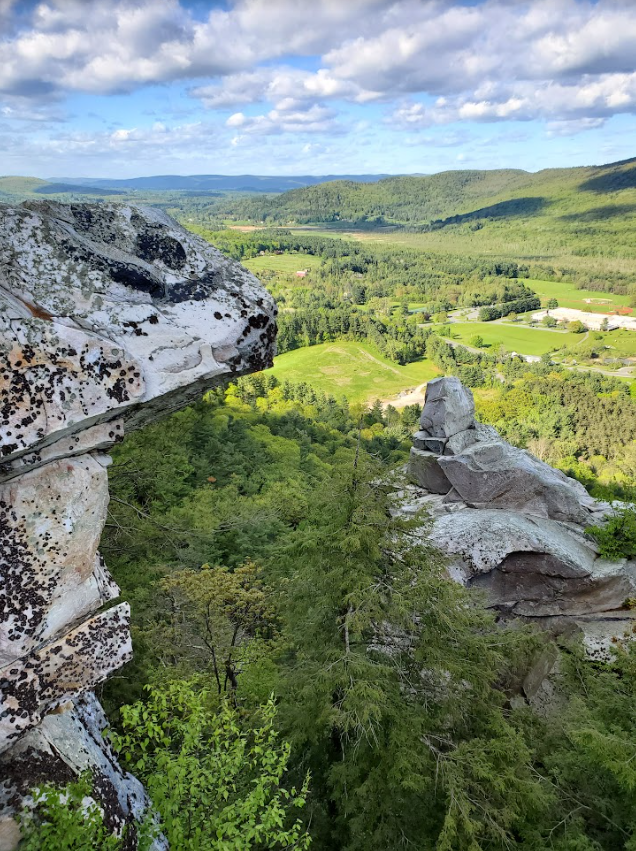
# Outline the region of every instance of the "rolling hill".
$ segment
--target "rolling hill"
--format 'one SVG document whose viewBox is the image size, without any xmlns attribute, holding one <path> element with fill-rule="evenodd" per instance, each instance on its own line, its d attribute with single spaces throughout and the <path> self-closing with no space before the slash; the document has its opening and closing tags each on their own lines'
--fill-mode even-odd
<svg viewBox="0 0 636 851">
<path fill-rule="evenodd" d="M 239 216 L 275 223 L 345 223 L 356 224 L 370 222 L 428 227 L 440 227 L 484 219 L 505 219 L 535 216 L 554 211 L 583 215 L 582 222 L 594 222 L 608 215 L 624 215 L 636 212 L 636 158 L 603 166 L 545 170 L 535 173 L 511 169 L 483 171 L 450 171 L 428 176 L 410 176 L 390 177 L 371 183 L 342 180 L 292 190 L 276 197 L 244 199 L 239 206 Z M 621 195 L 621 206 L 616 205 L 617 192 Z"/>
<path fill-rule="evenodd" d="M 205 191 L 263 193 L 279 193 L 298 188 L 343 179 L 362 183 L 375 182 L 387 175 L 354 175 L 338 176 L 334 175 L 316 176 L 310 175 L 298 176 L 220 175 L 162 175 L 125 179 L 85 178 L 51 178 L 51 182 L 122 190 L 128 192 L 141 190 L 169 192 L 174 191 Z"/>
</svg>

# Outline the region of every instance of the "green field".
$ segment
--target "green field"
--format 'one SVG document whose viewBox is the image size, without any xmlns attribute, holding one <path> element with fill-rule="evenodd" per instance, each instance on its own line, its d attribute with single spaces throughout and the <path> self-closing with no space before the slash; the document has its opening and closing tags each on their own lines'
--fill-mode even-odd
<svg viewBox="0 0 636 851">
<path fill-rule="evenodd" d="M 606 292 L 578 289 L 571 283 L 528 279 L 523 282 L 541 297 L 543 307 L 549 298 L 556 298 L 560 307 L 576 309 L 598 313 L 608 313 L 621 306 L 628 306 L 630 302 L 629 296 L 615 294 Z M 610 304 L 589 304 L 585 302 L 586 298 L 606 301 Z"/>
<path fill-rule="evenodd" d="M 255 274 L 264 271 L 271 271 L 288 273 L 293 274 L 297 271 L 308 269 L 310 270 L 321 265 L 321 258 L 313 255 L 303 254 L 270 254 L 259 256 L 241 261 L 243 265 Z"/>
<path fill-rule="evenodd" d="M 425 360 L 401 366 L 385 358 L 372 346 L 365 343 L 339 341 L 291 351 L 277 357 L 272 372 L 280 381 L 307 382 L 316 390 L 331 394 L 338 398 L 345 395 L 350 402 L 365 402 L 377 399 L 389 399 L 405 389 L 417 386 L 438 375 L 439 371 L 433 364 Z"/>
<path fill-rule="evenodd" d="M 540 355 L 547 352 L 551 352 L 566 346 L 572 348 L 582 341 L 585 336 L 564 332 L 536 329 L 521 325 L 512 325 L 487 322 L 450 323 L 452 338 L 463 343 L 471 344 L 471 339 L 477 335 L 481 336 L 486 344 L 496 350 L 502 343 L 509 352 L 515 351 L 521 354 L 532 355 Z"/>
</svg>

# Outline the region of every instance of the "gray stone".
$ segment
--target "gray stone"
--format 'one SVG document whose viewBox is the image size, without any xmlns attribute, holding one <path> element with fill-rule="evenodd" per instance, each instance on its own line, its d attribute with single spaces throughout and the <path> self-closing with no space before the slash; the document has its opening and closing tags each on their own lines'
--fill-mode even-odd
<svg viewBox="0 0 636 851">
<path fill-rule="evenodd" d="M 469 447 L 478 442 L 479 437 L 476 428 L 471 428 L 457 433 L 449 438 L 444 449 L 443 454 L 448 455 L 454 455 L 459 454 Z"/>
<path fill-rule="evenodd" d="M 429 436 L 427 432 L 420 430 L 413 435 L 413 445 L 415 448 L 440 454 L 444 452 L 447 440 L 443 438 L 433 438 Z"/>
<path fill-rule="evenodd" d="M 94 783 L 93 794 L 106 811 L 115 797 L 126 820 L 142 793 L 105 751 L 90 691 L 132 656 L 127 603 L 99 610 L 120 594 L 97 549 L 106 516 L 108 457 L 101 454 L 134 428 L 185 406 L 211 387 L 273 364 L 277 307 L 252 274 L 158 210 L 111 204 L 69 205 L 46 201 L 15 205 L 0 204 L 0 574 L 0 742 L 4 787 L 13 789 L 11 805 L 19 809 L 27 763 L 63 761 L 67 780 L 91 765 L 105 784 Z M 16 844 L 16 820 L 0 817 L 0 842 Z"/>
<path fill-rule="evenodd" d="M 530 702 L 536 697 L 540 690 L 544 685 L 546 680 L 555 668 L 559 655 L 558 650 L 555 644 L 550 642 L 542 650 L 534 660 L 524 679 L 522 687 L 526 697 Z"/>
<path fill-rule="evenodd" d="M 446 438 L 472 427 L 474 423 L 475 408 L 472 393 L 456 378 L 451 376 L 431 380 L 427 385 L 424 408 L 420 418 L 420 428 L 431 437 Z"/>
<path fill-rule="evenodd" d="M 493 427 L 476 422 L 474 426 L 458 433 L 449 438 L 446 444 L 443 454 L 448 455 L 454 455 L 459 454 L 469 447 L 479 442 L 486 442 L 500 440 L 498 433 Z"/>
<path fill-rule="evenodd" d="M 430 534 L 432 543 L 450 555 L 459 555 L 471 568 L 473 576 L 491 572 L 513 554 L 517 556 L 540 554 L 545 572 L 560 576 L 590 576 L 596 556 L 596 548 L 581 532 L 577 533 L 557 522 L 530 517 L 512 511 L 467 509 L 437 518 Z M 539 568 L 533 566 L 533 573 Z"/>
<path fill-rule="evenodd" d="M 408 475 L 410 480 L 434 494 L 446 494 L 450 489 L 450 483 L 439 465 L 439 457 L 436 453 L 420 450 L 412 446 L 408 466 Z"/>
<path fill-rule="evenodd" d="M 544 617 L 562 615 L 574 616 L 620 609 L 625 599 L 636 593 L 636 570 L 631 566 L 614 562 L 608 571 L 607 564 L 599 560 L 594 563 L 589 574 L 569 575 L 556 560 L 541 553 L 513 553 L 500 566 L 490 573 L 476 578 L 471 584 L 486 591 L 490 604 L 494 606 L 502 606 L 515 615 L 526 617 Z"/>
<path fill-rule="evenodd" d="M 524 513 L 564 521 L 585 524 L 590 521 L 595 503 L 582 485 L 524 451 L 516 448 L 501 440 L 476 443 L 458 455 L 441 457 L 438 462 L 454 488 L 468 505 L 478 508 L 492 508 L 511 509 Z"/>
<path fill-rule="evenodd" d="M 636 594 L 636 563 L 624 561 L 611 562 L 598 558 L 595 546 L 582 533 L 555 521 L 541 520 L 510 511 L 468 509 L 436 517 L 430 534 L 431 542 L 451 557 L 452 575 L 485 592 L 489 605 L 498 607 L 517 616 L 530 617 L 572 616 L 620 609 L 625 599 Z"/>
</svg>

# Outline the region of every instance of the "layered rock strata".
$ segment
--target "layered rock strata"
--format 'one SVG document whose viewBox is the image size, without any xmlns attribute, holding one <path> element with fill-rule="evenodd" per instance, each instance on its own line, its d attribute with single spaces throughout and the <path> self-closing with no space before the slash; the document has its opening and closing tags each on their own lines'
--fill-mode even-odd
<svg viewBox="0 0 636 851">
<path fill-rule="evenodd" d="M 612 509 L 608 504 L 595 501 L 579 483 L 526 452 L 510 445 L 492 428 L 476 422 L 472 393 L 452 376 L 429 382 L 419 430 L 415 435 L 407 472 L 414 486 L 403 492 L 399 510 L 410 514 L 424 508 L 432 515 L 431 541 L 448 556 L 449 573 L 456 581 L 484 590 L 488 603 L 504 615 L 530 618 L 553 627 L 556 619 L 582 630 L 591 655 L 604 655 L 610 642 L 619 639 L 633 626 L 634 615 L 623 603 L 636 595 L 636 561 L 608 561 L 600 557 L 595 541 L 585 532 L 587 526 L 602 523 Z"/>
<path fill-rule="evenodd" d="M 276 327 L 276 306 L 253 275 L 158 210 L 105 204 L 74 205 L 40 202 L 0 208 L 0 753 L 5 822 L 0 824 L 0 848 L 11 847 L 11 815 L 24 791 L 27 762 L 58 765 L 52 776 L 75 772 L 84 764 L 93 766 L 95 776 L 120 787 L 116 795 L 102 796 L 110 820 L 129 821 L 140 792 L 131 778 L 127 792 L 113 760 L 95 731 L 101 723 L 90 690 L 131 657 L 129 610 L 125 602 L 105 608 L 119 593 L 97 550 L 108 507 L 107 450 L 128 430 L 186 405 L 214 385 L 272 364 Z"/>
</svg>

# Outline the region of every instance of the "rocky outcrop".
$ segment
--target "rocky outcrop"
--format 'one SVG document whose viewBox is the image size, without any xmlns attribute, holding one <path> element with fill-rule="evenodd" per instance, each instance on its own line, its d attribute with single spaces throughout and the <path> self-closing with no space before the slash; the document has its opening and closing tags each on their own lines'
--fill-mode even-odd
<svg viewBox="0 0 636 851">
<path fill-rule="evenodd" d="M 453 376 L 430 381 L 408 468 L 409 477 L 414 486 L 402 492 L 399 511 L 411 515 L 424 508 L 434 519 L 428 532 L 433 543 L 448 556 L 448 572 L 454 580 L 483 590 L 488 604 L 505 616 L 523 617 L 552 627 L 558 618 L 562 629 L 576 627 L 583 632 L 589 653 L 603 656 L 610 642 L 619 639 L 633 625 L 634 613 L 623 604 L 636 595 L 636 562 L 624 560 L 610 562 L 600 557 L 595 542 L 585 531 L 587 526 L 601 522 L 611 511 L 609 504 L 596 502 L 579 483 L 502 439 L 495 430 L 475 421 L 472 394 Z"/>
<path fill-rule="evenodd" d="M 235 375 L 267 367 L 272 361 L 276 330 L 274 302 L 250 273 L 159 211 L 107 204 L 71 205 L 42 202 L 0 207 L 0 751 L 6 773 L 4 798 L 14 807 L 24 789 L 25 752 L 36 762 L 50 746 L 59 764 L 77 771 L 72 742 L 83 738 L 89 764 L 105 766 L 102 739 L 87 730 L 90 689 L 131 657 L 127 604 L 103 608 L 119 595 L 97 550 L 108 506 L 107 451 L 128 430 L 184 406 L 207 389 Z M 104 801 L 109 819 L 128 819 L 135 808 L 118 794 Z M 6 823 L 0 826 L 0 845 L 11 832 Z"/>
</svg>

